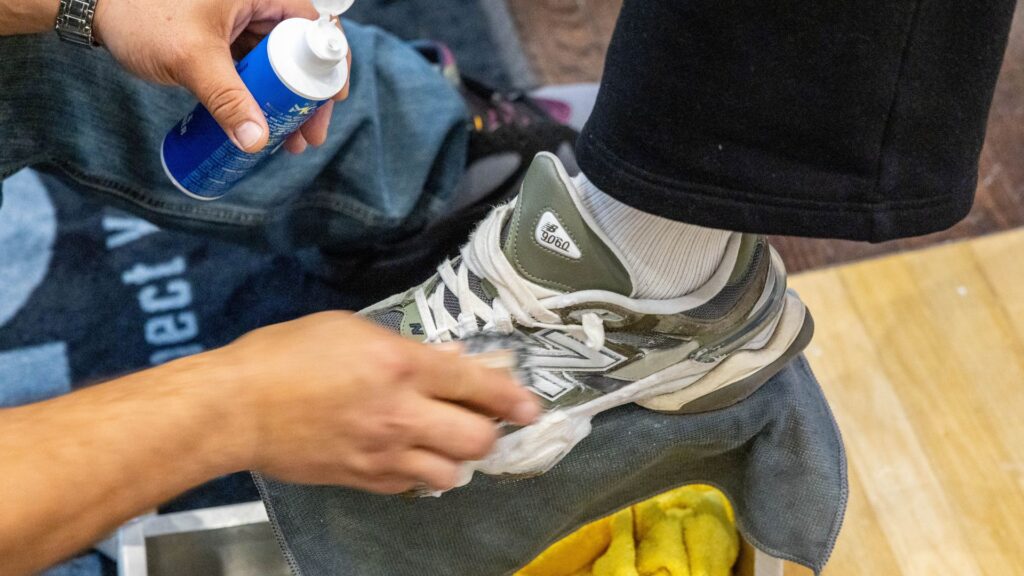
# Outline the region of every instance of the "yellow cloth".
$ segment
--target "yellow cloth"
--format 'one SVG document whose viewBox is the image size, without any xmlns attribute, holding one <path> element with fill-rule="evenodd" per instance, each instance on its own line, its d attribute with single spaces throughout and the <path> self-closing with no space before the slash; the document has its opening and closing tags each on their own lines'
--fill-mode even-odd
<svg viewBox="0 0 1024 576">
<path fill-rule="evenodd" d="M 593 576 L 638 576 L 636 565 L 636 549 L 634 537 L 634 527 L 633 512 L 631 508 L 627 508 L 612 516 L 611 525 L 611 543 L 605 552 L 593 564 L 592 572 Z"/>
<path fill-rule="evenodd" d="M 676 489 L 635 505 L 584 527 L 551 546 L 526 567 L 515 576 L 729 576 L 739 553 L 739 540 L 732 509 L 724 495 L 712 487 L 695 485 Z"/>
</svg>

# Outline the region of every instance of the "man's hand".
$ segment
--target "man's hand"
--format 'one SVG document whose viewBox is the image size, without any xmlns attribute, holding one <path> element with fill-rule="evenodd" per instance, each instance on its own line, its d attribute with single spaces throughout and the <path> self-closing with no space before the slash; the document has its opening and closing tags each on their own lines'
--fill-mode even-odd
<svg viewBox="0 0 1024 576">
<path fill-rule="evenodd" d="M 339 484 L 384 493 L 397 493 L 422 483 L 441 490 L 453 486 L 459 461 L 484 456 L 495 441 L 495 417 L 526 425 L 539 412 L 533 396 L 504 374 L 483 368 L 456 353 L 411 342 L 346 313 L 324 313 L 258 330 L 223 348 L 172 362 L 44 402 L 0 410 L 0 495 L 0 529 L 0 574 L 32 574 L 105 536 L 123 522 L 207 480 L 242 469 L 257 469 L 282 479 L 299 482 Z"/>
<path fill-rule="evenodd" d="M 143 78 L 165 84 L 181 85 L 193 92 L 238 147 L 249 152 L 257 152 L 267 144 L 268 128 L 263 114 L 235 71 L 232 55 L 240 57 L 250 49 L 280 21 L 293 17 L 316 18 L 317 14 L 309 0 L 99 0 L 94 21 L 94 35 L 126 69 Z M 301 152 L 309 144 L 317 146 L 325 141 L 333 103 L 328 102 L 285 143 L 290 152 Z M 348 96 L 347 86 L 334 99 L 341 100 Z"/>
<path fill-rule="evenodd" d="M 348 313 L 328 312 L 257 330 L 218 352 L 216 362 L 234 375 L 235 396 L 241 427 L 252 441 L 246 466 L 291 482 L 344 485 L 381 493 L 397 493 L 424 483 L 437 490 L 454 487 L 460 461 L 485 457 L 497 438 L 493 417 L 527 425 L 539 412 L 534 397 L 507 374 L 487 369 L 459 355 L 458 349 L 440 350 L 404 339 Z"/>
</svg>

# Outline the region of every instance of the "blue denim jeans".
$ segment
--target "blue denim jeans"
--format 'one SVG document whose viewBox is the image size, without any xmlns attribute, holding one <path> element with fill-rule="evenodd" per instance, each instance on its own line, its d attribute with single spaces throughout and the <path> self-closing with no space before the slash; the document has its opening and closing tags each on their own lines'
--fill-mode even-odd
<svg viewBox="0 0 1024 576">
<path fill-rule="evenodd" d="M 63 174 L 106 203 L 129 210 L 161 226 L 200 232 L 207 236 L 270 247 L 283 254 L 300 248 L 314 246 L 334 254 L 354 254 L 374 245 L 408 238 L 443 211 L 464 170 L 468 138 L 467 113 L 458 93 L 407 45 L 375 28 L 350 23 L 345 26 L 353 52 L 351 98 L 335 107 L 329 138 L 324 145 L 296 157 L 281 151 L 222 199 L 204 204 L 180 194 L 163 174 L 159 153 L 162 137 L 196 102 L 182 89 L 158 86 L 136 79 L 119 68 L 104 50 L 89 51 L 57 41 L 55 35 L 0 38 L 0 180 L 27 165 Z"/>
</svg>

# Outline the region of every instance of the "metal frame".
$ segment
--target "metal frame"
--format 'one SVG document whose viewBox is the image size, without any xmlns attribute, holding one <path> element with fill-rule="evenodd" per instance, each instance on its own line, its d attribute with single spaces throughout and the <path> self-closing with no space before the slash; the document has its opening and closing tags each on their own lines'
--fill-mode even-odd
<svg viewBox="0 0 1024 576">
<path fill-rule="evenodd" d="M 135 518 L 124 525 L 112 536 L 95 547 L 118 563 L 118 576 L 148 576 L 146 539 L 163 535 L 221 529 L 270 522 L 262 502 L 248 503 L 159 515 L 153 513 Z"/>
</svg>

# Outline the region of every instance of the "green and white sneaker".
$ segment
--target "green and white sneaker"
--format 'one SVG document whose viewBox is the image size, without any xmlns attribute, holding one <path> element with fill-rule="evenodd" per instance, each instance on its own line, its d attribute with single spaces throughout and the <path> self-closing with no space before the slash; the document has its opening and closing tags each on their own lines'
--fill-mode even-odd
<svg viewBox="0 0 1024 576">
<path fill-rule="evenodd" d="M 735 233 L 729 241 L 721 266 L 702 287 L 682 297 L 667 300 L 633 298 L 632 280 L 623 260 L 583 208 L 568 174 L 555 156 L 543 152 L 534 159 L 516 201 L 493 209 L 475 231 L 457 259 L 440 264 L 436 274 L 421 285 L 363 310 L 361 314 L 406 336 L 429 342 L 459 340 L 482 332 L 514 335 L 528 343 L 523 359 L 531 378 L 526 384 L 539 398 L 547 411 L 536 423 L 503 436 L 491 456 L 471 466 L 487 474 L 530 474 L 548 470 L 589 433 L 593 415 L 630 402 L 661 412 L 691 413 L 727 407 L 749 396 L 806 346 L 813 332 L 812 320 L 799 298 L 787 290 L 783 263 L 762 235 Z"/>
</svg>

